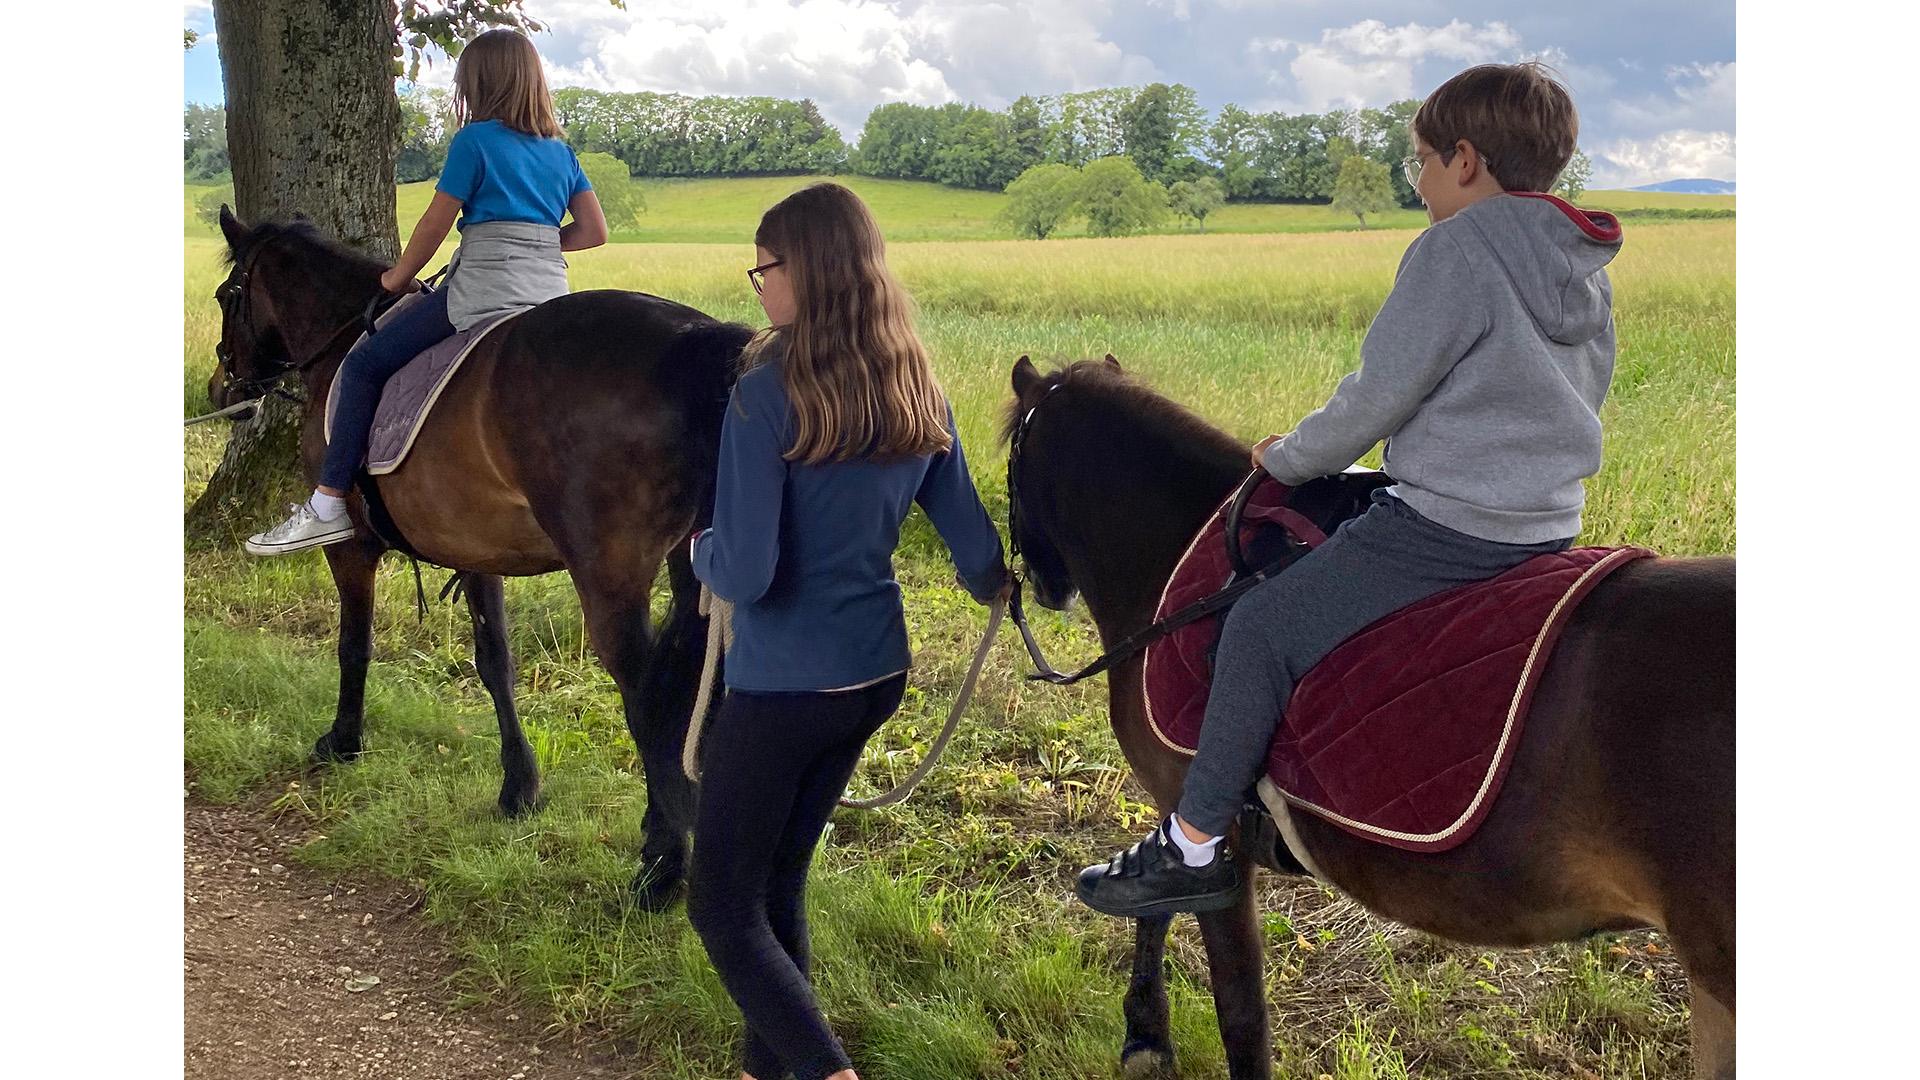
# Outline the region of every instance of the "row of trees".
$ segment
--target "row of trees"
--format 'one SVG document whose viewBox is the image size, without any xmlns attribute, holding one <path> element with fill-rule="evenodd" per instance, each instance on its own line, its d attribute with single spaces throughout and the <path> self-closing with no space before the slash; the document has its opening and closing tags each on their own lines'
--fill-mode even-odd
<svg viewBox="0 0 1920 1080">
<path fill-rule="evenodd" d="M 1146 177 L 1136 163 L 1126 156 L 1109 156 L 1078 166 L 1055 162 L 1031 166 L 1006 187 L 1008 199 L 1000 217 L 1020 235 L 1043 240 L 1071 220 L 1083 217 L 1092 236 L 1114 236 L 1139 231 L 1161 223 L 1169 213 L 1192 218 L 1204 228 L 1204 218 L 1224 202 L 1224 191 L 1218 180 L 1208 176 L 1161 185 Z"/>
<path fill-rule="evenodd" d="M 577 151 L 609 153 L 625 162 L 632 174 L 647 176 L 700 176 L 799 173 L 837 173 L 845 170 L 849 150 L 837 129 L 827 122 L 811 99 L 795 101 L 763 97 L 694 97 L 646 92 L 618 93 L 564 87 L 554 93 L 555 106 L 569 142 Z"/>
<path fill-rule="evenodd" d="M 1418 201 L 1397 166 L 1412 150 L 1408 124 L 1419 103 L 1409 99 L 1378 109 L 1336 110 L 1321 114 L 1254 113 L 1230 103 L 1210 120 L 1190 87 L 1158 83 L 1040 97 L 1023 95 L 1003 111 L 956 103 L 939 106 L 884 104 L 869 114 L 856 149 L 850 149 L 811 100 L 607 92 L 564 87 L 553 96 L 569 141 L 579 152 L 611 154 L 640 176 L 707 176 L 844 172 L 998 191 L 1038 164 L 1080 167 L 1105 158 L 1127 156 L 1145 179 L 1165 186 L 1212 177 L 1230 200 L 1321 202 L 1333 198 L 1346 158 L 1357 156 L 1378 164 L 1397 205 Z M 438 175 L 455 124 L 446 92 L 421 89 L 402 95 L 396 178 L 406 183 Z M 218 107 L 187 106 L 187 172 L 192 179 L 216 176 L 226 169 L 224 114 Z M 1569 168 L 1563 186 L 1575 196 L 1583 189 L 1591 167 L 1582 153 Z"/>
</svg>

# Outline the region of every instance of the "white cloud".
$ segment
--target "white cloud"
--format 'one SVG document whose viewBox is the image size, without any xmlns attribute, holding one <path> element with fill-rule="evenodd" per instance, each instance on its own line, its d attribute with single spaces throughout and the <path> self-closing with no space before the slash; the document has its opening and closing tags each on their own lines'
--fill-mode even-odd
<svg viewBox="0 0 1920 1080">
<path fill-rule="evenodd" d="M 1663 94 L 1649 94 L 1615 100 L 1609 110 L 1610 128 L 1623 134 L 1641 136 L 1681 129 L 1708 130 L 1731 130 L 1735 124 L 1735 62 L 1674 66 L 1665 72 L 1669 90 Z"/>
<path fill-rule="evenodd" d="M 1647 139 L 1617 139 L 1599 146 L 1590 152 L 1594 165 L 1593 188 L 1623 188 L 1681 178 L 1711 178 L 1731 181 L 1736 179 L 1735 137 L 1729 131 L 1669 130 Z"/>
<path fill-rule="evenodd" d="M 530 0 L 527 13 L 551 28 L 535 38 L 547 63 L 550 83 L 613 90 L 812 98 L 849 139 L 856 138 L 869 110 L 890 100 L 929 105 L 964 99 L 998 107 L 1021 93 L 1047 93 L 1151 81 L 1164 77 L 1149 59 L 1128 53 L 1104 36 L 1099 25 L 1112 21 L 1111 4 L 1101 0 L 980 0 L 909 5 L 877 0 L 707 0 L 699 6 L 632 5 L 624 12 L 601 0 Z M 452 73 L 445 61 L 421 73 L 423 85 L 445 85 Z"/>
<path fill-rule="evenodd" d="M 1427 59 L 1443 59 L 1470 65 L 1513 55 L 1521 44 L 1519 35 L 1504 23 L 1494 20 L 1478 26 L 1457 19 L 1437 28 L 1415 23 L 1390 26 L 1378 19 L 1367 19 L 1346 27 L 1322 30 L 1319 42 L 1306 43 L 1277 38 L 1256 39 L 1247 46 L 1252 52 L 1295 53 L 1287 68 L 1291 85 L 1276 72 L 1269 73 L 1269 82 L 1285 93 L 1285 101 L 1267 107 L 1319 111 L 1338 106 L 1351 107 L 1380 104 L 1418 96 L 1414 80 L 1415 64 Z"/>
</svg>

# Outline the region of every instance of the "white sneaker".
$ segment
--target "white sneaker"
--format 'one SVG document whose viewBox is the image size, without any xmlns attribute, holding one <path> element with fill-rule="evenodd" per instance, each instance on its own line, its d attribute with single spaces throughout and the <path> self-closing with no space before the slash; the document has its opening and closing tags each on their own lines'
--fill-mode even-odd
<svg viewBox="0 0 1920 1080">
<path fill-rule="evenodd" d="M 279 555 L 339 542 L 354 536 L 354 526 L 349 515 L 343 513 L 331 521 L 320 518 L 307 502 L 291 508 L 292 515 L 277 526 L 249 538 L 244 545 L 248 552 L 257 555 Z"/>
</svg>

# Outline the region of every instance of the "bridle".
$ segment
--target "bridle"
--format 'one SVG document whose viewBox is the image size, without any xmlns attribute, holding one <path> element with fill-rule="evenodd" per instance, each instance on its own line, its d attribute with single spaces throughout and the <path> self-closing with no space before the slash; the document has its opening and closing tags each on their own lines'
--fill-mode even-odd
<svg viewBox="0 0 1920 1080">
<path fill-rule="evenodd" d="M 255 402 L 270 394 L 304 405 L 305 399 L 281 385 L 289 375 L 304 374 L 330 353 L 342 336 L 355 328 L 371 334 L 380 315 L 401 297 L 379 288 L 360 313 L 337 328 L 312 353 L 303 358 L 263 357 L 256 346 L 254 363 L 266 370 L 250 379 L 235 378 L 232 349 L 228 342 L 237 327 L 244 329 L 251 344 L 257 346 L 260 338 L 251 321 L 251 274 L 265 251 L 277 237 L 262 242 L 239 263 L 216 291 L 215 298 L 222 311 L 222 332 L 215 346 L 215 356 L 226 376 L 225 388 L 229 397 L 238 394 Z M 238 410 L 241 405 L 232 405 L 221 411 Z"/>
<path fill-rule="evenodd" d="M 1257 568 L 1247 566 L 1239 535 L 1250 497 L 1268 475 L 1264 469 L 1255 469 L 1240 485 L 1229 507 L 1224 536 L 1233 576 L 1224 587 L 1128 636 L 1090 663 L 1070 674 L 1058 671 L 1047 660 L 1028 624 L 1023 605 L 1024 575 L 1017 565 L 1011 570 L 1013 586 L 1007 607 L 1036 669 L 1027 679 L 1068 686 L 1106 671 L 1174 631 L 1228 608 L 1248 591 L 1272 577 L 1325 540 L 1324 532 L 1304 515 L 1286 506 L 1264 508 L 1257 517 L 1281 525 L 1287 532 L 1287 550 L 1278 558 Z M 1007 475 L 1010 566 L 1021 560 L 1018 520 L 1018 477 L 1023 444 L 1040 408 L 1065 380 L 1055 381 L 1021 417 L 1010 440 Z"/>
</svg>

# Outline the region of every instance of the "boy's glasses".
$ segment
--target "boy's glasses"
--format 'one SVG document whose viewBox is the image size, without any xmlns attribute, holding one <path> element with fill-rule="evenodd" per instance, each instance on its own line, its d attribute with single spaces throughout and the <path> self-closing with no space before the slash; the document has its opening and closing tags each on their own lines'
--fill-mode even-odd
<svg viewBox="0 0 1920 1080">
<path fill-rule="evenodd" d="M 1403 173 L 1409 186 L 1417 189 L 1425 158 L 1438 154 L 1441 158 L 1443 166 L 1451 164 L 1451 158 L 1457 149 L 1432 150 L 1424 154 L 1415 153 L 1404 158 L 1402 162 Z M 1483 153 L 1479 159 L 1481 167 L 1491 173 L 1491 163 Z"/>
<path fill-rule="evenodd" d="M 1403 173 L 1409 186 L 1416 188 L 1423 168 L 1425 158 L 1438 154 L 1441 158 L 1443 165 L 1448 165 L 1454 150 L 1431 150 L 1425 154 L 1415 153 L 1404 158 L 1402 162 Z"/>
<path fill-rule="evenodd" d="M 765 272 L 773 268 L 783 265 L 784 260 L 776 260 L 768 263 L 753 267 L 746 271 L 749 281 L 757 295 L 762 294 L 764 290 Z"/>
</svg>

